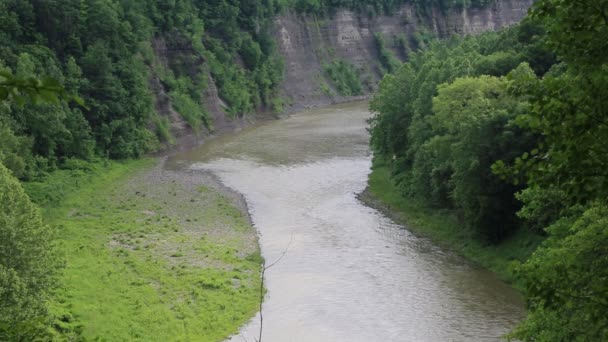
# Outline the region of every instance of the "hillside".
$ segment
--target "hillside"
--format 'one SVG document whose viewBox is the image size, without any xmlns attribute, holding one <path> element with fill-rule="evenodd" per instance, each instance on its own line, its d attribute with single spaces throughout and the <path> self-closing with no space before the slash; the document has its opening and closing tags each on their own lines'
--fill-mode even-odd
<svg viewBox="0 0 608 342">
<path fill-rule="evenodd" d="M 5 152 L 2 160 L 20 179 L 34 179 L 61 166 L 66 158 L 90 159 L 95 157 L 124 158 L 135 157 L 174 145 L 198 143 L 211 133 L 238 127 L 253 119 L 256 113 L 281 113 L 356 98 L 371 93 L 384 73 L 396 70 L 398 60 L 406 60 L 409 53 L 425 46 L 432 37 L 446 37 L 454 33 L 473 33 L 496 29 L 515 23 L 524 16 L 531 1 L 498 1 L 491 5 L 474 4 L 469 8 L 455 4 L 450 5 L 383 1 L 321 3 L 298 1 L 183 1 L 170 4 L 142 1 L 28 1 L 2 0 L 0 4 L 3 25 L 1 37 L 0 68 L 21 78 L 51 76 L 66 86 L 67 91 L 84 99 L 87 107 L 71 104 L 42 105 L 27 102 L 24 107 L 15 104 L 2 106 L 0 128 L 5 133 L 0 145 Z M 37 125 L 42 114 L 47 125 Z"/>
<path fill-rule="evenodd" d="M 533 1 L 527 0 L 502 0 L 485 7 L 441 9 L 438 5 L 421 12 L 414 4 L 403 4 L 387 15 L 368 16 L 352 10 L 341 9 L 328 16 L 302 15 L 294 11 L 288 11 L 277 17 L 273 30 L 273 35 L 278 43 L 279 51 L 285 62 L 285 75 L 280 87 L 289 111 L 349 100 L 357 96 L 365 96 L 375 90 L 378 82 L 386 72 L 395 71 L 394 60 L 407 60 L 409 54 L 427 45 L 432 37 L 447 38 L 455 34 L 476 34 L 486 31 L 497 30 L 518 22 L 524 17 Z M 333 69 L 340 63 L 350 66 L 361 86 L 358 92 L 349 92 L 348 87 L 340 87 L 337 83 L 346 77 L 347 71 L 338 72 L 333 78 L 327 71 Z"/>
</svg>

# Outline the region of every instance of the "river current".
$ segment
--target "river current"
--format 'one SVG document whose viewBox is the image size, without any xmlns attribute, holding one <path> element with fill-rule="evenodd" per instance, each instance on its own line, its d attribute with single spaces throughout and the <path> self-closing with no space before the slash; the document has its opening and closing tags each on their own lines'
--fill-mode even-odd
<svg viewBox="0 0 608 342">
<path fill-rule="evenodd" d="M 267 292 L 263 306 L 263 342 L 315 341 L 499 341 L 524 315 L 523 304 L 518 294 L 488 271 L 474 266 L 450 252 L 437 247 L 426 239 L 417 237 L 379 212 L 362 204 L 355 196 L 365 189 L 371 164 L 366 119 L 370 116 L 366 103 L 352 103 L 298 113 L 287 119 L 267 123 L 212 140 L 207 144 L 173 157 L 169 163 L 181 167 L 211 171 L 226 185 L 245 196 L 255 227 L 259 231 L 262 253 L 268 264 L 279 261 L 265 273 Z M 259 333 L 259 315 L 229 341 L 255 341 Z"/>
</svg>

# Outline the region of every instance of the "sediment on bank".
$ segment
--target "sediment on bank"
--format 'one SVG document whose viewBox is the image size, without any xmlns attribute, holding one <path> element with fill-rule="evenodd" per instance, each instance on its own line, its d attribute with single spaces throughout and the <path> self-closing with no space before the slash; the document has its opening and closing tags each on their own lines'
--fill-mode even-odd
<svg viewBox="0 0 608 342">
<path fill-rule="evenodd" d="M 541 241 L 540 237 L 525 230 L 521 229 L 498 245 L 485 244 L 476 238 L 473 232 L 467 228 L 451 211 L 431 208 L 413 199 L 404 198 L 390 178 L 390 170 L 379 161 L 375 161 L 368 182 L 368 187 L 357 197 L 365 204 L 380 211 L 413 233 L 430 239 L 439 246 L 450 249 L 476 264 L 488 269 L 497 274 L 500 278 L 516 287 L 519 286 L 514 266 L 519 262 L 525 261 L 533 252 Z"/>
<path fill-rule="evenodd" d="M 26 187 L 32 198 L 42 205 L 46 221 L 58 228 L 59 249 L 65 257 L 66 265 L 61 277 L 61 285 L 51 304 L 51 310 L 55 317 L 54 334 L 72 339 L 137 340 L 170 340 L 219 341 L 234 333 L 256 313 L 259 303 L 259 292 L 261 259 L 256 234 L 249 219 L 245 202 L 242 197 L 223 186 L 212 175 L 197 171 L 169 171 L 163 168 L 163 159 L 148 159 L 141 161 L 99 163 L 75 170 L 63 170 L 52 174 L 42 183 L 28 183 Z"/>
</svg>

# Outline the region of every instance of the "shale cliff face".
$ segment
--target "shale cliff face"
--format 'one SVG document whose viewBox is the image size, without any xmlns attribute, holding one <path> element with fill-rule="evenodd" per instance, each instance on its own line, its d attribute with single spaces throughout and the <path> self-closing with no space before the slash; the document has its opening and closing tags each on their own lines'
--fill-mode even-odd
<svg viewBox="0 0 608 342">
<path fill-rule="evenodd" d="M 374 35 L 381 34 L 387 43 L 386 47 L 393 50 L 395 56 L 401 59 L 407 58 L 392 43 L 396 37 L 404 37 L 408 41 L 414 41 L 421 34 L 445 37 L 455 34 L 474 34 L 490 30 L 496 30 L 516 23 L 524 17 L 534 0 L 496 0 L 495 4 L 489 8 L 455 10 L 445 13 L 436 8 L 423 15 L 419 13 L 410 5 L 404 5 L 391 16 L 379 16 L 369 17 L 346 10 L 342 10 L 327 18 L 307 17 L 290 12 L 276 18 L 273 34 L 285 63 L 285 73 L 280 95 L 286 104 L 284 111 L 288 113 L 304 109 L 362 98 L 373 92 L 382 76 L 382 69 Z M 206 131 L 195 133 L 174 109 L 165 86 L 157 75 L 153 74 L 149 84 L 155 96 L 155 108 L 157 113 L 168 120 L 172 134 L 177 140 L 177 146 L 184 148 L 204 141 L 210 134 L 239 129 L 252 120 L 251 116 L 232 118 L 227 114 L 227 107 L 218 94 L 216 85 L 211 75 L 207 74 L 207 87 L 201 94 L 213 128 L 213 132 Z M 339 95 L 324 71 L 324 64 L 340 59 L 355 67 L 363 86 L 363 94 L 358 97 L 345 97 Z M 158 38 L 151 43 L 157 60 L 165 68 L 179 56 L 168 51 L 163 39 Z"/>
<path fill-rule="evenodd" d="M 215 80 L 207 70 L 206 75 L 206 87 L 201 92 L 201 97 L 210 120 L 211 129 L 204 128 L 197 132 L 190 127 L 182 115 L 175 110 L 172 100 L 168 92 L 168 87 L 162 82 L 161 77 L 156 73 L 160 70 L 168 70 L 171 62 L 180 58 L 182 54 L 189 54 L 191 50 L 185 49 L 174 53 L 168 49 L 164 38 L 155 38 L 151 44 L 158 67 L 152 69 L 149 85 L 151 91 L 154 96 L 154 109 L 159 116 L 167 119 L 172 136 L 176 139 L 173 146 L 169 146 L 167 142 L 160 152 L 165 154 L 166 150 L 181 149 L 186 149 L 204 142 L 210 135 L 237 130 L 242 128 L 255 119 L 247 116 L 232 118 L 227 112 L 227 105 L 219 95 Z"/>
<path fill-rule="evenodd" d="M 276 19 L 275 36 L 281 53 L 285 60 L 285 76 L 282 88 L 283 96 L 288 104 L 287 111 L 291 112 L 312 107 L 351 100 L 355 98 L 339 96 L 326 76 L 323 65 L 334 60 L 343 60 L 355 66 L 363 82 L 365 95 L 371 93 L 375 88 L 382 74 L 374 35 L 380 33 L 387 43 L 387 48 L 393 49 L 391 42 L 398 36 L 405 36 L 408 40 L 420 33 L 426 32 L 441 37 L 447 37 L 453 34 L 474 34 L 502 28 L 518 22 L 525 16 L 534 0 L 497 0 L 493 6 L 481 9 L 472 8 L 444 13 L 437 8 L 433 9 L 426 15 L 419 15 L 412 5 L 404 5 L 391 16 L 378 16 L 371 18 L 346 10 L 339 11 L 330 18 L 303 17 L 293 13 L 288 13 Z M 402 52 L 394 50 L 395 56 L 403 58 Z M 328 92 L 327 87 L 333 90 Z"/>
</svg>

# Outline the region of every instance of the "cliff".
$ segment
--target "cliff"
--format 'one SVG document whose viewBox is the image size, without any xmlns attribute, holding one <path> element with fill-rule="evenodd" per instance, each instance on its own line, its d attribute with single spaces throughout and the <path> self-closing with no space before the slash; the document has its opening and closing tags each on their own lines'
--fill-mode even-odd
<svg viewBox="0 0 608 342">
<path fill-rule="evenodd" d="M 453 34 L 475 34 L 490 30 L 496 30 L 516 23 L 524 17 L 534 0 L 498 0 L 491 7 L 454 10 L 444 13 L 438 8 L 431 9 L 425 14 L 418 13 L 411 4 L 402 6 L 394 14 L 370 17 L 347 10 L 341 10 L 326 18 L 303 16 L 290 11 L 276 18 L 272 34 L 284 61 L 285 71 L 280 93 L 284 105 L 284 112 L 289 113 L 304 109 L 363 98 L 373 92 L 384 72 L 381 64 L 375 36 L 380 34 L 386 42 L 386 48 L 402 61 L 408 57 L 395 43 L 400 37 L 412 51 L 421 45 L 426 37 L 448 37 Z M 154 72 L 150 84 L 155 97 L 155 110 L 168 120 L 172 134 L 177 138 L 177 146 L 183 148 L 199 143 L 212 134 L 239 129 L 248 123 L 252 117 L 231 118 L 227 113 L 227 106 L 218 94 L 217 87 L 211 75 L 207 73 L 207 86 L 201 94 L 213 128 L 195 134 L 172 106 L 170 97 L 158 76 Z M 328 77 L 324 66 L 335 61 L 343 61 L 354 67 L 362 86 L 361 96 L 342 96 Z M 180 56 L 168 53 L 161 38 L 152 42 L 156 59 L 164 67 Z M 258 107 L 258 114 L 265 111 Z"/>
<path fill-rule="evenodd" d="M 410 45 L 416 44 L 420 36 L 429 35 L 447 37 L 453 34 L 475 34 L 491 30 L 496 30 L 519 22 L 526 14 L 534 0 L 497 0 L 493 6 L 481 9 L 473 8 L 451 11 L 443 14 L 438 8 L 432 9 L 428 15 L 420 16 L 411 5 L 404 5 L 391 16 L 378 16 L 371 18 L 346 10 L 339 11 L 331 18 L 302 17 L 294 13 L 287 13 L 276 19 L 275 35 L 281 53 L 285 60 L 285 76 L 282 89 L 289 111 L 351 100 L 354 97 L 344 97 L 339 95 L 324 71 L 323 65 L 337 59 L 345 61 L 355 66 L 363 82 L 365 96 L 371 93 L 382 76 L 381 67 L 374 35 L 380 33 L 385 39 L 387 48 L 393 51 L 394 55 L 402 60 L 406 57 L 392 42 L 402 35 Z M 328 86 L 333 90 L 328 92 L 324 85 Z"/>
</svg>

